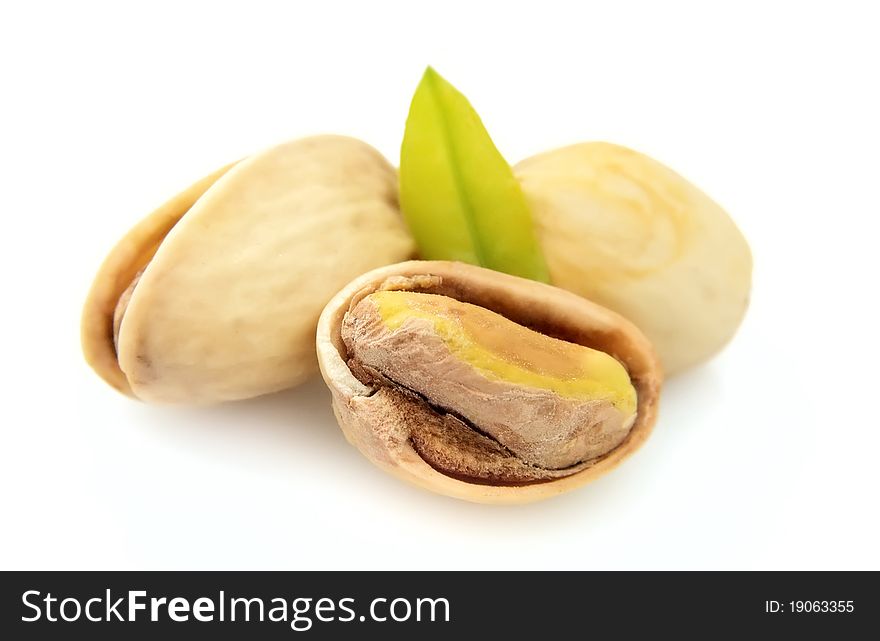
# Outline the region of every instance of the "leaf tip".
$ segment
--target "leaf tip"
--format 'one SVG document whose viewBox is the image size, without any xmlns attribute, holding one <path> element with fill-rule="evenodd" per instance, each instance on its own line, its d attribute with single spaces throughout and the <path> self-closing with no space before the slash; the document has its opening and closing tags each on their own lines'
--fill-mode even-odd
<svg viewBox="0 0 880 641">
<path fill-rule="evenodd" d="M 421 84 L 430 86 L 435 89 L 441 87 L 447 87 L 454 90 L 454 88 L 433 66 L 428 65 L 425 70 L 422 77 Z"/>
</svg>

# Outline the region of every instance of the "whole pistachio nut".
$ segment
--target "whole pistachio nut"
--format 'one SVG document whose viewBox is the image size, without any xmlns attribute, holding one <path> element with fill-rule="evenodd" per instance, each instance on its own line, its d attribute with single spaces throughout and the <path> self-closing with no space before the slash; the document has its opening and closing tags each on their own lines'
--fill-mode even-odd
<svg viewBox="0 0 880 641">
<path fill-rule="evenodd" d="M 578 487 L 614 467 L 643 442 L 654 425 L 661 382 L 660 368 L 650 343 L 634 325 L 615 313 L 567 291 L 541 283 L 463 263 L 439 261 L 410 261 L 377 269 L 354 280 L 329 301 L 318 323 L 317 348 L 322 374 L 331 391 L 334 411 L 347 439 L 379 467 L 411 483 L 448 496 L 484 503 L 515 503 L 539 500 Z"/>
<path fill-rule="evenodd" d="M 550 281 L 555 285 L 584 296 L 631 319 L 655 345 L 667 376 L 709 358 L 731 339 L 745 314 L 750 294 L 752 261 L 748 244 L 734 222 L 720 206 L 678 174 L 645 155 L 617 145 L 596 142 L 579 144 L 540 154 L 519 163 L 514 169 L 527 199 L 550 272 Z"/>
<path fill-rule="evenodd" d="M 397 209 L 396 171 L 375 149 L 356 139 L 322 135 L 279 145 L 215 172 L 173 198 L 133 228 L 111 252 L 100 269 L 85 305 L 82 322 L 82 344 L 87 361 L 112 387 L 146 401 L 168 403 L 206 403 L 247 398 L 296 385 L 316 371 L 314 333 L 320 311 L 335 292 L 355 276 L 373 268 L 409 258 L 415 249 Z"/>
</svg>

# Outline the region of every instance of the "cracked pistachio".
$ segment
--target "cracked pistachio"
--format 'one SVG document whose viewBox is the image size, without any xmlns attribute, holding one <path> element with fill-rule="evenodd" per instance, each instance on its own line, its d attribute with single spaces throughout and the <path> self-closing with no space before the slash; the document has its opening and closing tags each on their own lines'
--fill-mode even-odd
<svg viewBox="0 0 880 641">
<path fill-rule="evenodd" d="M 732 338 L 745 314 L 750 296 L 752 263 L 749 245 L 729 215 L 706 195 L 681 176 L 650 157 L 620 146 L 599 142 L 579 144 L 543 153 L 518 163 L 514 169 L 528 201 L 550 271 L 552 283 L 608 307 L 632 320 L 653 343 L 668 376 L 710 358 Z"/>
<path fill-rule="evenodd" d="M 101 267 L 86 301 L 82 321 L 82 344 L 87 361 L 112 387 L 146 401 L 169 403 L 206 403 L 246 398 L 293 386 L 316 372 L 314 332 L 321 309 L 339 288 L 361 272 L 411 257 L 414 247 L 397 208 L 396 171 L 377 151 L 356 139 L 321 135 L 279 145 L 215 172 L 179 194 L 135 226 L 113 249 Z"/>
<path fill-rule="evenodd" d="M 454 497 L 486 503 L 524 502 L 549 497 L 588 482 L 630 454 L 646 437 L 654 423 L 661 376 L 650 344 L 632 324 L 614 313 L 566 291 L 540 283 L 465 264 L 440 261 L 413 261 L 374 270 L 350 283 L 324 308 L 316 334 L 322 375 L 331 389 L 335 413 L 349 441 L 381 468 L 419 486 Z"/>
</svg>

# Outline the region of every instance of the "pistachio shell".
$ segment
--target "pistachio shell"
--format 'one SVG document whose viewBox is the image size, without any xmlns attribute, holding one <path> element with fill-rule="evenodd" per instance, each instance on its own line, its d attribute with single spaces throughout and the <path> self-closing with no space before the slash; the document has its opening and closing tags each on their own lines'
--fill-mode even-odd
<svg viewBox="0 0 880 641">
<path fill-rule="evenodd" d="M 652 341 L 668 375 L 709 358 L 731 339 L 743 317 L 749 301 L 752 260 L 747 242 L 726 212 L 692 184 L 660 163 L 640 153 L 616 145 L 595 142 L 579 144 L 547 152 L 520 162 L 514 169 L 529 202 L 554 285 L 582 295 L 621 314 L 633 321 Z"/>
<path fill-rule="evenodd" d="M 318 323 L 317 338 L 318 359 L 325 382 L 331 390 L 334 412 L 347 439 L 380 468 L 410 483 L 441 494 L 480 503 L 520 503 L 544 499 L 581 486 L 616 466 L 647 438 L 655 422 L 662 374 L 650 343 L 634 325 L 617 314 L 562 289 L 466 264 L 441 261 L 411 261 L 376 269 L 353 280 L 327 304 Z M 495 485 L 458 479 L 436 470 L 417 453 L 411 435 L 418 417 L 389 395 L 359 380 L 351 370 L 342 331 L 347 312 L 374 291 L 400 289 L 442 295 L 480 306 L 543 334 L 607 352 L 624 365 L 637 392 L 637 415 L 627 436 L 611 452 L 576 467 L 571 475 L 520 485 Z"/>
<path fill-rule="evenodd" d="M 128 380 L 120 368 L 114 344 L 114 316 L 119 302 L 139 273 L 150 261 L 171 229 L 205 192 L 212 185 L 235 164 L 233 163 L 203 178 L 175 196 L 139 222 L 121 239 L 104 260 L 93 283 L 84 306 L 81 325 L 81 341 L 85 358 L 94 370 L 109 384 L 121 392 L 132 395 Z"/>
<path fill-rule="evenodd" d="M 353 138 L 321 136 L 281 144 L 213 174 L 177 196 L 133 229 L 116 247 L 102 266 L 85 306 L 82 328 L 85 356 L 100 375 L 117 389 L 148 401 L 170 403 L 205 403 L 241 399 L 293 386 L 315 372 L 314 330 L 322 307 L 338 289 L 358 273 L 411 256 L 414 248 L 397 209 L 396 172 L 376 150 Z M 114 343 L 114 314 L 117 310 L 118 335 Z"/>
</svg>

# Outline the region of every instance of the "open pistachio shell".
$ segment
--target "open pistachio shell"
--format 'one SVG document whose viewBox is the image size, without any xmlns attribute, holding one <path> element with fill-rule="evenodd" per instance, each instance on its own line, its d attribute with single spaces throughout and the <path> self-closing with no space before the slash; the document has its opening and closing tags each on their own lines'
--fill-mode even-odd
<svg viewBox="0 0 880 641">
<path fill-rule="evenodd" d="M 733 336 L 745 313 L 750 294 L 752 261 L 747 241 L 725 211 L 681 176 L 646 155 L 616 145 L 598 142 L 578 144 L 544 153 L 522 161 L 514 169 L 529 203 L 554 285 L 584 296 L 623 315 L 635 323 L 653 343 L 668 375 L 710 358 Z"/>
<path fill-rule="evenodd" d="M 376 269 L 353 280 L 326 305 L 317 327 L 317 351 L 322 374 L 331 391 L 333 410 L 348 440 L 380 468 L 410 483 L 444 495 L 481 503 L 520 503 L 544 499 L 581 486 L 614 467 L 645 441 L 655 422 L 662 375 L 651 345 L 634 325 L 617 314 L 563 289 L 466 264 L 442 261 L 411 261 Z M 593 433 L 585 433 L 560 414 L 581 411 Z M 590 457 L 573 463 L 569 455 L 579 447 Z M 594 410 L 584 406 L 590 394 L 596 394 Z M 625 414 L 614 417 L 610 398 Z M 559 358 L 579 359 L 577 365 L 559 362 Z"/>
<path fill-rule="evenodd" d="M 99 271 L 85 305 L 82 323 L 83 350 L 89 363 L 111 386 L 145 401 L 168 403 L 208 403 L 246 398 L 293 386 L 316 371 L 314 332 L 320 311 L 335 292 L 358 273 L 410 257 L 415 249 L 397 209 L 396 171 L 376 150 L 358 140 L 336 136 L 319 136 L 282 144 L 224 168 L 191 186 L 134 227 L 111 252 Z"/>
</svg>

